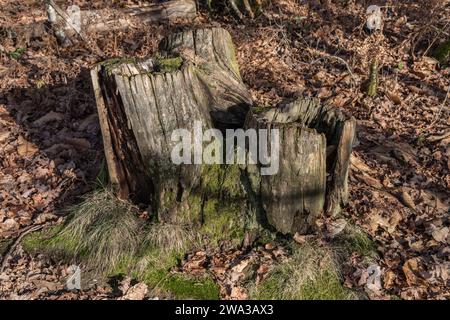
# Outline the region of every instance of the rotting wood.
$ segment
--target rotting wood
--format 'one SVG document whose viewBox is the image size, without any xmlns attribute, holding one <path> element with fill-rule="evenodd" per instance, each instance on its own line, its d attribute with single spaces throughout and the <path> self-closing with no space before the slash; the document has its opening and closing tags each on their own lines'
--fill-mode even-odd
<svg viewBox="0 0 450 320">
<path fill-rule="evenodd" d="M 222 214 L 231 214 L 230 219 L 244 225 L 249 216 L 256 214 L 258 221 L 284 234 L 305 234 L 314 231 L 316 218 L 324 212 L 330 215 L 338 214 L 348 200 L 348 170 L 355 128 L 355 119 L 347 117 L 338 109 L 322 105 L 313 99 L 299 99 L 262 111 L 251 107 L 252 103 L 249 93 L 241 79 L 232 41 L 227 31 L 218 28 L 187 31 L 170 35 L 160 43 L 159 52 L 152 58 L 142 61 L 127 58 L 105 61 L 92 70 L 92 76 L 110 176 L 121 198 L 148 203 L 160 221 L 174 223 L 203 224 L 213 217 L 220 220 Z M 261 175 L 262 163 L 242 165 L 174 164 L 171 160 L 171 152 L 178 141 L 171 141 L 171 133 L 176 129 L 184 129 L 186 136 L 194 131 L 196 122 L 202 124 L 202 129 L 218 128 L 223 131 L 228 128 L 263 129 L 278 130 L 280 138 L 279 151 L 279 171 L 272 175 Z M 198 146 L 204 146 L 204 141 L 197 141 Z"/>
<path fill-rule="evenodd" d="M 174 0 L 170 1 L 166 1 L 161 3 L 152 4 L 147 6 L 143 6 L 131 8 L 124 10 L 124 13 L 138 18 L 141 22 L 168 22 L 173 21 L 179 19 L 184 19 L 191 20 L 196 18 L 197 14 L 197 6 L 195 0 Z"/>
</svg>

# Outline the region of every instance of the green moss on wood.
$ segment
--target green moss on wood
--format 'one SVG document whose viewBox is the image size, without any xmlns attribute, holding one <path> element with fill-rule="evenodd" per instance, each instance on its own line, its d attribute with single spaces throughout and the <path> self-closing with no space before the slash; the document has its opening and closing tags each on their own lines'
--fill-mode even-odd
<svg viewBox="0 0 450 320">
<path fill-rule="evenodd" d="M 246 213 L 245 193 L 241 183 L 241 168 L 237 165 L 212 165 L 205 166 L 202 175 L 202 181 L 201 188 L 204 195 L 204 201 L 202 209 L 202 222 L 201 231 L 205 233 L 211 241 L 216 244 L 223 240 L 229 240 L 236 245 L 241 243 L 246 229 L 245 217 Z"/>
<path fill-rule="evenodd" d="M 203 223 L 200 230 L 206 235 L 212 244 L 217 245 L 224 240 L 228 240 L 237 245 L 241 244 L 245 231 L 245 225 L 242 216 L 242 209 L 239 203 L 228 203 L 215 199 L 210 199 L 206 201 L 203 210 Z"/>
<path fill-rule="evenodd" d="M 202 187 L 205 193 L 215 197 L 219 197 L 225 199 L 243 199 L 243 190 L 241 184 L 241 171 L 239 165 L 225 165 L 216 164 L 204 166 L 202 174 Z"/>
<path fill-rule="evenodd" d="M 251 111 L 255 114 L 259 114 L 267 111 L 273 108 L 271 107 L 257 106 L 251 109 Z"/>
<path fill-rule="evenodd" d="M 164 57 L 159 54 L 157 54 L 154 58 L 154 72 L 161 73 L 169 73 L 180 69 L 183 63 L 183 58 L 181 57 Z"/>
<path fill-rule="evenodd" d="M 132 57 L 121 57 L 117 58 L 112 58 L 99 63 L 101 66 L 105 68 L 106 72 L 110 75 L 114 69 L 116 67 L 122 64 L 135 64 L 136 62 L 136 58 Z"/>
</svg>

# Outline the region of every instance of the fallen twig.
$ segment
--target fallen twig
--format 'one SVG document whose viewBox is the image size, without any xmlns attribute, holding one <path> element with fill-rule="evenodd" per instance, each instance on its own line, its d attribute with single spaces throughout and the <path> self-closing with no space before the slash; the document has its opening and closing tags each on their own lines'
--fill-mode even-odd
<svg viewBox="0 0 450 320">
<path fill-rule="evenodd" d="M 346 68 L 348 72 L 351 77 L 352 81 L 355 87 L 357 84 L 357 82 L 353 72 L 352 71 L 352 70 L 348 63 L 342 58 L 338 56 L 334 55 L 315 49 L 308 47 L 305 48 L 310 52 L 310 53 L 322 56 L 323 57 L 329 59 L 334 59 L 342 63 Z"/>
<path fill-rule="evenodd" d="M 244 20 L 244 16 L 239 9 L 235 1 L 236 0 L 229 0 L 229 2 L 231 6 L 231 7 L 236 14 L 239 18 L 240 20 Z"/>
<path fill-rule="evenodd" d="M 450 83 L 447 87 L 447 89 L 445 97 L 441 105 L 440 106 L 438 111 L 435 116 L 433 120 L 430 124 L 425 130 L 427 130 L 431 128 L 440 118 L 440 115 L 443 109 L 447 102 L 448 97 L 450 92 Z"/>
<path fill-rule="evenodd" d="M 0 267 L 0 272 L 1 274 L 4 270 L 6 266 L 7 262 L 12 255 L 15 250 L 20 243 L 21 240 L 28 234 L 39 230 L 51 224 L 52 223 L 44 223 L 44 224 L 32 226 L 23 230 L 19 236 L 15 239 L 6 252 L 2 260 Z"/>
<path fill-rule="evenodd" d="M 79 36 L 83 41 L 87 42 L 87 39 L 84 34 L 80 31 L 79 31 L 77 27 L 73 25 L 68 16 L 60 7 L 55 4 L 53 0 L 47 0 L 47 4 L 54 9 L 57 14 L 63 19 L 66 24 L 67 25 L 71 27 Z"/>
</svg>

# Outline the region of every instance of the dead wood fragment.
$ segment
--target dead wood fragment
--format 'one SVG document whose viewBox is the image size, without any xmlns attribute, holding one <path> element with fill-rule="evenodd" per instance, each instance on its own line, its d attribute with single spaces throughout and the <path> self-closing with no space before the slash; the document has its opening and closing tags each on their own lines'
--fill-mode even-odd
<svg viewBox="0 0 450 320">
<path fill-rule="evenodd" d="M 260 112 L 256 109 L 249 112 L 252 103 L 250 95 L 242 81 L 230 35 L 222 28 L 187 31 L 170 35 L 159 44 L 160 52 L 153 58 L 143 61 L 131 59 L 117 59 L 103 62 L 91 72 L 110 177 L 121 198 L 149 203 L 161 221 L 175 223 L 203 223 L 212 196 L 233 205 L 233 214 L 242 217 L 254 211 L 278 231 L 287 234 L 305 234 L 314 230 L 317 217 L 324 211 L 334 216 L 348 200 L 347 179 L 353 140 L 355 133 L 355 119 L 347 117 L 335 108 L 320 105 L 316 100 L 302 99 L 282 104 L 276 108 Z M 192 164 L 174 164 L 171 154 L 180 141 L 172 141 L 171 136 L 175 129 L 183 129 L 186 136 L 195 131 L 196 122 L 201 123 L 202 130 L 216 128 L 223 130 L 231 128 L 257 129 L 259 140 L 268 139 L 258 130 L 263 129 L 279 133 L 280 143 L 269 141 L 269 150 L 279 150 L 279 166 L 273 173 L 263 173 L 267 166 L 260 158 L 256 163 L 248 163 L 238 168 L 223 164 L 213 166 L 199 162 Z M 195 160 L 195 149 L 187 158 Z M 205 141 L 198 141 L 200 149 Z"/>
</svg>

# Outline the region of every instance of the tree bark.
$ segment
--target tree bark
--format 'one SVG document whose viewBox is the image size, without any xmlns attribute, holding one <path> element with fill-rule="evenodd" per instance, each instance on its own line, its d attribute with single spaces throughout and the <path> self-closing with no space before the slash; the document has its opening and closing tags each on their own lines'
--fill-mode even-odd
<svg viewBox="0 0 450 320">
<path fill-rule="evenodd" d="M 118 59 L 104 62 L 91 71 L 105 147 L 105 152 L 112 183 L 117 186 L 120 197 L 148 203 L 157 211 L 160 220 L 167 221 L 183 220 L 176 214 L 180 206 L 201 183 L 201 176 L 204 171 L 201 164 L 183 165 L 174 165 L 171 160 L 171 151 L 177 143 L 171 140 L 171 133 L 176 129 L 183 129 L 190 133 L 194 131 L 195 122 L 201 123 L 202 130 L 213 128 L 213 122 L 226 126 L 242 126 L 251 103 L 251 99 L 241 80 L 230 35 L 224 29 L 203 29 L 170 36 L 160 44 L 164 50 L 155 57 L 142 62 Z"/>
<path fill-rule="evenodd" d="M 284 113 L 278 113 L 276 117 L 272 117 L 272 111 L 257 114 L 251 113 L 247 120 L 246 127 L 255 129 L 278 130 L 279 134 L 279 171 L 273 175 L 261 175 L 259 170 L 253 171 L 254 178 L 252 180 L 257 182 L 253 187 L 253 191 L 257 194 L 269 223 L 274 228 L 284 234 L 307 233 L 315 229 L 315 220 L 323 211 L 325 201 L 326 183 L 326 144 L 325 135 L 303 126 L 295 122 L 290 122 L 283 118 Z M 275 147 L 270 144 L 270 148 Z"/>
</svg>

